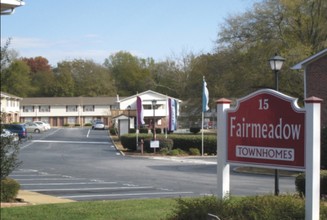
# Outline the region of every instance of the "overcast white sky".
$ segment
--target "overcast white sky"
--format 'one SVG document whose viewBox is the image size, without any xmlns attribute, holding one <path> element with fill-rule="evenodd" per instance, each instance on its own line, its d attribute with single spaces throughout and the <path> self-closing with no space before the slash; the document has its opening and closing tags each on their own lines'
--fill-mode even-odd
<svg viewBox="0 0 327 220">
<path fill-rule="evenodd" d="M 23 57 L 31 57 L 42 56 L 48 59 L 50 64 L 54 66 L 62 60 L 83 59 L 91 59 L 98 63 L 102 63 L 109 55 L 122 50 L 143 58 L 151 57 L 158 61 L 163 61 L 168 57 L 177 56 L 191 52 L 196 54 L 212 52 L 214 48 L 214 42 L 217 38 L 219 27 L 227 16 L 243 12 L 252 7 L 253 3 L 261 0 L 125 0 L 25 0 L 25 6 L 17 8 L 14 14 L 9 16 L 1 16 L 1 46 L 9 37 L 13 38 L 9 49 L 14 49 Z"/>
</svg>

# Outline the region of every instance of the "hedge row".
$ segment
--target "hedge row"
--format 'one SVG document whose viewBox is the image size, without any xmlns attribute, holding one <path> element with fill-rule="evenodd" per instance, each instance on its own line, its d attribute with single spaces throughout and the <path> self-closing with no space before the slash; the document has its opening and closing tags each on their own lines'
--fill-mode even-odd
<svg viewBox="0 0 327 220">
<path fill-rule="evenodd" d="M 201 135 L 185 134 L 186 135 L 174 134 L 169 134 L 168 138 L 173 140 L 173 150 L 178 148 L 182 150 L 187 151 L 191 148 L 196 148 L 201 151 L 202 141 Z M 322 169 L 327 169 L 327 127 L 321 130 L 321 165 Z M 217 149 L 216 140 L 216 135 L 204 135 L 204 148 L 205 146 L 204 152 L 210 154 L 216 154 L 216 147 Z M 124 135 L 121 138 L 123 146 L 131 150 L 136 150 L 136 133 L 132 134 Z M 148 129 L 144 129 L 141 131 L 145 133 L 139 133 L 139 142 L 141 139 L 149 141 L 152 137 L 152 134 L 148 134 Z M 159 129 L 157 132 L 157 137 L 160 141 L 165 139 L 164 135 L 160 134 Z M 114 135 L 114 132 L 110 133 Z M 126 140 L 126 138 L 129 139 L 131 140 Z"/>
<path fill-rule="evenodd" d="M 327 195 L 327 170 L 321 170 L 320 173 L 320 196 L 322 197 Z M 297 176 L 295 180 L 296 189 L 300 194 L 301 195 L 305 195 L 305 173 L 302 173 Z"/>
<path fill-rule="evenodd" d="M 180 149 L 184 151 L 188 151 L 192 148 L 198 149 L 201 153 L 202 143 L 202 137 L 199 135 L 184 135 L 170 134 L 166 140 L 165 135 L 157 135 L 156 138 L 160 144 L 160 148 L 168 148 L 169 150 L 176 149 Z M 216 144 L 216 135 L 204 135 L 204 152 L 208 154 L 216 154 L 217 145 Z M 136 134 L 127 134 L 121 136 L 120 140 L 123 147 L 128 149 L 132 151 L 136 151 Z M 153 151 L 150 147 L 150 142 L 152 139 L 152 134 L 138 134 L 138 142 L 140 143 L 142 139 L 144 143 L 144 151 Z"/>
<path fill-rule="evenodd" d="M 196 220 L 217 219 L 208 217 L 208 213 L 219 217 L 219 219 L 237 220 L 241 219 L 252 220 L 263 219 L 267 220 L 286 219 L 305 219 L 305 204 L 304 200 L 298 197 L 289 195 L 283 196 L 276 196 L 271 195 L 267 196 L 232 197 L 229 199 L 219 199 L 214 196 L 209 197 L 209 196 L 198 198 L 181 198 L 177 200 L 177 205 L 174 210 L 174 213 L 168 218 L 171 220 L 188 220 L 192 219 Z M 321 205 L 320 208 L 320 219 L 327 219 L 327 206 Z"/>
</svg>

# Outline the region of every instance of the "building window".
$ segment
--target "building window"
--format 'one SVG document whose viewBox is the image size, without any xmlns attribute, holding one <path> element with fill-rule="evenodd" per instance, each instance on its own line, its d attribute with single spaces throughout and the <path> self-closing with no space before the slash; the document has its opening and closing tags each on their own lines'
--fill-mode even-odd
<svg viewBox="0 0 327 220">
<path fill-rule="evenodd" d="M 66 112 L 77 112 L 77 106 L 73 105 L 69 106 L 66 106 Z"/>
<path fill-rule="evenodd" d="M 23 106 L 23 112 L 34 112 L 34 106 Z"/>
<path fill-rule="evenodd" d="M 76 124 L 76 117 L 68 117 L 67 121 L 69 125 L 70 124 Z"/>
<path fill-rule="evenodd" d="M 39 112 L 50 112 L 50 106 L 39 106 Z"/>
<path fill-rule="evenodd" d="M 94 112 L 94 105 L 85 105 L 87 106 L 83 106 L 83 111 L 86 112 Z"/>
<path fill-rule="evenodd" d="M 27 117 L 25 117 L 24 120 L 25 124 L 27 122 L 32 122 L 33 120 L 33 118 Z"/>
<path fill-rule="evenodd" d="M 91 117 L 85 117 L 84 121 L 85 119 L 85 123 L 92 123 L 93 118 Z"/>
</svg>

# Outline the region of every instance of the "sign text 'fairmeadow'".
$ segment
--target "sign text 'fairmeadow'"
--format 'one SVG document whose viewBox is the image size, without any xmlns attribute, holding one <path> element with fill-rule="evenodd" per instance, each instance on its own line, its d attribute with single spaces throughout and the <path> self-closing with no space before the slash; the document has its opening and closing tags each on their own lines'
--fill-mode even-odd
<svg viewBox="0 0 327 220">
<path fill-rule="evenodd" d="M 230 137 L 249 138 L 259 138 L 270 139 L 299 140 L 301 128 L 301 124 L 295 124 L 283 123 L 283 119 L 280 117 L 277 123 L 254 123 L 248 122 L 243 116 L 241 122 L 236 122 L 238 117 L 230 117 Z"/>
</svg>

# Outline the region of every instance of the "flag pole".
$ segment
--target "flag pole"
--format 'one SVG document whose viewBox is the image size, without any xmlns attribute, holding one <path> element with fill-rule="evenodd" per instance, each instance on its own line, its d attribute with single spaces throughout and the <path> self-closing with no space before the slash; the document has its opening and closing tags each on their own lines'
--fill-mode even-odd
<svg viewBox="0 0 327 220">
<path fill-rule="evenodd" d="M 207 88 L 207 85 L 205 81 L 205 76 L 203 76 L 203 83 L 202 100 L 202 124 L 201 128 L 202 134 L 202 153 L 201 153 L 203 157 L 204 153 L 204 113 L 209 110 L 209 105 L 208 107 L 209 99 L 209 92 Z"/>
<path fill-rule="evenodd" d="M 203 132 L 204 128 L 204 113 L 202 110 L 202 125 L 201 129 L 202 133 L 202 146 L 201 144 L 202 149 L 201 151 L 202 153 L 201 154 L 203 157 L 204 153 L 204 130 Z"/>
<path fill-rule="evenodd" d="M 166 94 L 166 121 L 165 136 L 166 140 L 168 137 L 169 122 L 168 111 L 168 97 Z"/>
<path fill-rule="evenodd" d="M 204 153 L 204 109 L 205 111 L 204 102 L 204 93 L 205 87 L 204 89 L 205 83 L 204 85 L 205 80 L 205 76 L 203 76 L 203 83 L 202 81 L 203 86 L 202 91 L 203 89 L 202 94 L 202 118 L 201 122 L 202 120 L 201 127 L 201 154 L 203 157 Z"/>
<path fill-rule="evenodd" d="M 139 122 L 138 124 L 139 119 L 137 105 L 137 100 L 136 102 L 136 149 L 137 151 L 139 147 L 138 143 L 138 139 L 139 127 Z"/>
</svg>

